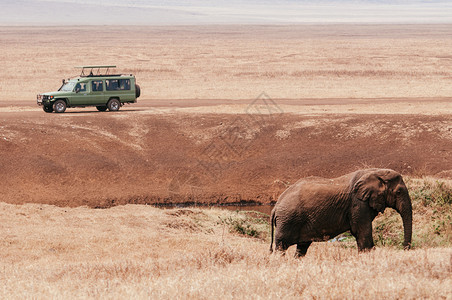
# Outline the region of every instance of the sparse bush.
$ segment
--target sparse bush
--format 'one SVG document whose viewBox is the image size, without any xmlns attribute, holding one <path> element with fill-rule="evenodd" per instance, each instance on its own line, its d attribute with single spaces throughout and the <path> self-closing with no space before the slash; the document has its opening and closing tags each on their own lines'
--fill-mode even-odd
<svg viewBox="0 0 452 300">
<path fill-rule="evenodd" d="M 269 227 L 268 220 L 268 216 L 265 215 L 265 221 L 263 218 L 262 214 L 255 212 L 243 212 L 237 211 L 234 215 L 223 218 L 219 217 L 220 220 L 219 223 L 229 226 L 229 231 L 232 232 L 251 237 L 262 239 L 266 239 L 268 235 Z"/>
<path fill-rule="evenodd" d="M 413 202 L 417 202 L 419 201 L 425 206 L 435 206 L 452 205 L 452 187 L 449 186 L 443 181 L 436 180 L 436 181 L 423 180 L 422 185 L 418 187 L 415 187 L 409 192 Z"/>
<path fill-rule="evenodd" d="M 438 180 L 426 178 L 411 183 L 410 192 L 415 209 L 416 216 L 421 220 L 419 229 L 417 229 L 418 235 L 415 239 L 422 245 L 431 247 L 438 246 L 450 246 L 452 243 L 452 186 L 450 181 Z"/>
</svg>

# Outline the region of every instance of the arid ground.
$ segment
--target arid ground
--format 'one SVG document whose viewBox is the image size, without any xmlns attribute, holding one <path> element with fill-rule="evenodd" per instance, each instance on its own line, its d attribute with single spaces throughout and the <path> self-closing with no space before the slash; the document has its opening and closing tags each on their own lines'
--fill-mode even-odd
<svg viewBox="0 0 452 300">
<path fill-rule="evenodd" d="M 403 174 L 415 176 L 430 175 L 448 178 L 452 175 L 452 125 L 451 120 L 452 102 L 442 99 L 431 100 L 389 99 L 376 100 L 377 104 L 364 100 L 360 103 L 337 100 L 317 100 L 306 105 L 302 100 L 271 101 L 263 96 L 255 101 L 219 101 L 222 105 L 208 105 L 200 101 L 199 106 L 183 107 L 154 106 L 152 100 L 125 107 L 118 113 L 100 113 L 91 109 L 69 109 L 65 114 L 47 114 L 35 107 L 0 107 L 1 135 L 0 179 L 3 184 L 2 201 L 12 203 L 42 203 L 66 206 L 108 207 L 127 203 L 146 204 L 184 202 L 211 203 L 251 202 L 272 203 L 287 185 L 305 176 L 335 177 L 364 167 L 382 167 L 395 169 Z M 174 104 L 183 106 L 185 102 L 174 100 Z M 189 105 L 195 105 L 198 101 L 193 100 Z"/>
<path fill-rule="evenodd" d="M 375 167 L 391 168 L 400 172 L 410 181 L 429 176 L 431 181 L 452 184 L 452 25 L 307 25 L 303 26 L 218 26 L 113 28 L 109 27 L 0 27 L 0 197 L 1 281 L 6 283 L 0 293 L 15 299 L 30 296 L 115 297 L 212 298 L 219 293 L 227 298 L 248 297 L 282 297 L 373 298 L 450 297 L 452 266 L 450 204 L 443 210 L 445 218 L 436 219 L 435 210 L 421 198 L 415 212 L 415 234 L 419 248 L 406 253 L 395 247 L 387 247 L 359 256 L 355 249 L 332 243 L 320 243 L 309 250 L 307 258 L 300 262 L 288 258 L 268 257 L 268 234 L 259 238 L 241 237 L 229 230 L 237 217 L 230 212 L 210 210 L 163 210 L 135 204 L 214 203 L 273 203 L 287 186 L 304 176 L 336 177 L 360 168 Z M 92 108 L 69 109 L 63 114 L 46 114 L 35 103 L 36 94 L 58 89 L 62 79 L 79 74 L 74 65 L 116 64 L 119 72 L 134 74 L 143 91 L 138 103 L 126 106 L 116 113 L 101 113 Z M 420 231 L 424 219 L 428 227 Z"/>
</svg>

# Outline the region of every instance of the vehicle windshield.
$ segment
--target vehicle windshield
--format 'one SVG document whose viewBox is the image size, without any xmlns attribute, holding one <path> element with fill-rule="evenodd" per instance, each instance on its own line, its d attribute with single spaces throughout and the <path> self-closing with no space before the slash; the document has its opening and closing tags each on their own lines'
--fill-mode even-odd
<svg viewBox="0 0 452 300">
<path fill-rule="evenodd" d="M 72 91 L 76 83 L 77 82 L 66 82 L 60 89 L 60 91 L 68 92 Z"/>
</svg>

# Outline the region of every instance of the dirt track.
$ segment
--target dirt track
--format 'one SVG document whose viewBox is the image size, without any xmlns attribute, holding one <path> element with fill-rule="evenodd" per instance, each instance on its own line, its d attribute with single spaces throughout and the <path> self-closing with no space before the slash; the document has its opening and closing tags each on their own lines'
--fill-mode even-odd
<svg viewBox="0 0 452 300">
<path fill-rule="evenodd" d="M 70 109 L 64 114 L 47 114 L 33 106 L 0 106 L 0 179 L 2 183 L 1 201 L 12 203 L 36 202 L 67 206 L 107 207 L 127 203 L 158 203 L 181 202 L 224 203 L 243 201 L 271 202 L 289 184 L 304 176 L 314 175 L 332 177 L 364 167 L 390 167 L 407 175 L 433 175 L 447 177 L 452 175 L 452 135 L 451 102 L 447 99 L 402 99 L 360 100 L 356 99 L 294 100 L 273 101 L 264 98 L 254 101 L 201 100 L 183 101 L 170 101 L 144 100 L 133 106 L 127 106 L 117 113 L 100 113 L 91 109 Z"/>
</svg>

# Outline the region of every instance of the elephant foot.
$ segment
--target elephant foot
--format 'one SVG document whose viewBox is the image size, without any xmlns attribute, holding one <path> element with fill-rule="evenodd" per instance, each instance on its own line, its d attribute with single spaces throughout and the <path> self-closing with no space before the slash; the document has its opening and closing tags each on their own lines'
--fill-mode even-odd
<svg viewBox="0 0 452 300">
<path fill-rule="evenodd" d="M 367 252 L 371 251 L 375 249 L 375 246 L 373 245 L 369 246 L 371 245 L 367 246 L 361 246 L 361 248 L 358 244 L 358 251 L 361 252 Z"/>
<path fill-rule="evenodd" d="M 305 256 L 310 245 L 311 245 L 312 241 L 308 241 L 310 242 L 301 242 L 297 243 L 297 248 L 295 253 L 295 257 L 297 258 Z"/>
<path fill-rule="evenodd" d="M 289 244 L 283 241 L 279 240 L 277 240 L 275 244 L 275 253 L 277 253 L 281 256 L 285 256 L 285 253 L 288 248 L 289 248 Z"/>
</svg>

